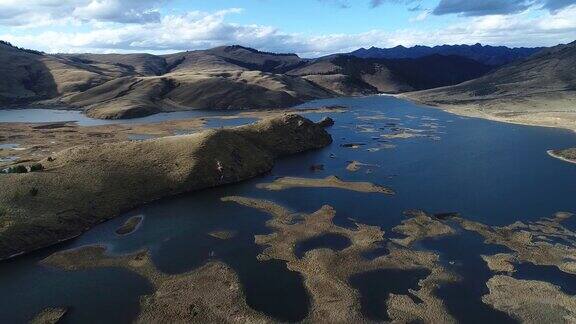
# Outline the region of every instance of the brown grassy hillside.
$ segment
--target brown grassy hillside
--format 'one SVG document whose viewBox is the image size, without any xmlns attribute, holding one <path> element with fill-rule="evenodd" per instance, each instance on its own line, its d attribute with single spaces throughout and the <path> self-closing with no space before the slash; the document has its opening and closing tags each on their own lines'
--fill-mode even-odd
<svg viewBox="0 0 576 324">
<path fill-rule="evenodd" d="M 97 224 L 143 203 L 171 195 L 245 180 L 270 170 L 278 157 L 323 147 L 331 143 L 331 137 L 322 127 L 298 115 L 285 115 L 250 125 L 228 129 L 210 130 L 190 135 L 166 137 L 147 141 L 110 143 L 78 146 L 59 152 L 42 161 L 43 171 L 20 174 L 0 174 L 0 259 L 53 244 L 77 236 Z"/>
<path fill-rule="evenodd" d="M 58 105 L 86 110 L 89 116 L 106 119 L 131 118 L 166 111 L 197 109 L 231 109 L 288 107 L 310 100 L 341 95 L 358 95 L 380 93 L 396 93 L 456 83 L 477 76 L 484 71 L 480 63 L 459 64 L 463 59 L 458 59 L 438 56 L 432 60 L 414 59 L 392 61 L 358 58 L 346 55 L 336 55 L 313 60 L 303 59 L 294 54 L 279 54 L 263 52 L 240 46 L 227 46 L 204 50 L 190 51 L 161 56 L 146 54 L 80 54 L 50 55 L 21 49 L 5 44 L 0 44 L 0 62 L 10 62 L 10 64 L 0 64 L 0 72 L 7 77 L 0 81 L 0 105 L 23 105 L 34 103 Z"/>
<path fill-rule="evenodd" d="M 525 60 L 510 64 L 479 78 L 452 86 L 412 93 L 405 96 L 426 104 L 438 106 L 457 113 L 506 121 L 540 125 L 566 127 L 576 130 L 576 41 L 566 45 L 562 45 L 543 50 Z"/>
</svg>

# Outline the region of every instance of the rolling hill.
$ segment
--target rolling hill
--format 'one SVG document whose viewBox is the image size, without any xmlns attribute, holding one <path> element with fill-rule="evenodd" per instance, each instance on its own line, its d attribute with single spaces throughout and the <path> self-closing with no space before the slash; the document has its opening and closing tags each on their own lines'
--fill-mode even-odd
<svg viewBox="0 0 576 324">
<path fill-rule="evenodd" d="M 102 69 L 101 67 L 88 65 L 63 58 L 34 51 L 17 48 L 5 42 L 0 42 L 0 82 L 0 103 L 7 104 L 15 104 L 26 103 L 49 99 L 64 94 L 79 92 L 113 79 L 121 75 L 119 71 L 111 67 Z"/>
<path fill-rule="evenodd" d="M 491 67 L 463 57 L 435 55 L 414 59 L 363 59 L 348 55 L 338 54 L 311 61 L 299 68 L 289 71 L 288 74 L 300 76 L 335 92 L 341 95 L 352 95 L 382 93 L 398 93 L 432 88 L 455 84 L 478 77 L 490 71 Z"/>
<path fill-rule="evenodd" d="M 0 104 L 7 106 L 35 104 L 70 107 L 85 110 L 90 117 L 110 119 L 138 117 L 159 112 L 195 109 L 228 109 L 289 107 L 309 100 L 344 95 L 356 95 L 382 93 L 398 93 L 455 84 L 487 73 L 491 67 L 463 57 L 436 55 L 413 59 L 365 59 L 341 54 L 315 59 L 303 59 L 294 54 L 279 54 L 264 52 L 240 46 L 226 46 L 205 50 L 189 51 L 160 56 L 148 54 L 67 54 L 51 55 L 14 47 L 7 43 L 1 43 L 0 51 L 0 72 L 7 77 L 0 81 Z"/>
<path fill-rule="evenodd" d="M 564 127 L 576 130 L 576 41 L 566 45 L 561 45 L 546 49 L 533 55 L 527 59 L 504 66 L 479 78 L 456 85 L 406 94 L 406 97 L 426 104 L 438 106 L 456 113 L 472 116 L 478 116 L 498 120 L 520 123 Z"/>
</svg>

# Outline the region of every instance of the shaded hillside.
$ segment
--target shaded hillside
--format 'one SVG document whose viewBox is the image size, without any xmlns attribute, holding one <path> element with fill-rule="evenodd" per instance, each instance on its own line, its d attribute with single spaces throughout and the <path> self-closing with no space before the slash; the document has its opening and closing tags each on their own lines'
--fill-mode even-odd
<svg viewBox="0 0 576 324">
<path fill-rule="evenodd" d="M 125 75 L 131 75 L 135 74 L 143 76 L 148 76 L 161 75 L 167 72 L 167 64 L 165 59 L 159 56 L 148 54 L 75 54 L 71 55 L 61 55 L 71 61 L 96 66 L 101 66 L 105 68 L 111 65 L 114 66 L 121 71 Z"/>
<path fill-rule="evenodd" d="M 389 93 L 395 93 L 412 90 L 412 88 L 401 79 L 394 75 L 386 66 L 367 60 L 347 55 L 333 55 L 326 57 L 314 60 L 302 67 L 288 72 L 288 74 L 293 75 L 300 76 L 330 90 L 342 95 L 355 95 L 370 94 L 382 92 Z"/>
<path fill-rule="evenodd" d="M 576 41 L 567 45 L 561 45 L 544 50 L 521 62 L 517 62 L 503 67 L 479 78 L 453 86 L 407 94 L 407 97 L 432 105 L 437 105 L 453 111 L 470 115 L 476 115 L 501 120 L 525 123 L 567 127 L 576 129 L 576 55 Z"/>
<path fill-rule="evenodd" d="M 308 100 L 329 97 L 335 94 L 303 78 L 282 74 L 282 72 L 299 66 L 306 61 L 293 54 L 272 54 L 237 46 L 222 47 L 203 51 L 192 51 L 163 56 L 144 54 L 80 54 L 50 55 L 15 47 L 2 41 L 0 49 L 0 73 L 4 76 L 0 82 L 0 105 L 44 104 L 68 106 L 86 110 L 90 116 L 101 118 L 130 118 L 165 111 L 192 109 L 268 108 L 292 106 Z"/>
<path fill-rule="evenodd" d="M 79 92 L 117 77 L 119 74 L 112 70 L 103 70 L 80 63 L 72 62 L 66 59 L 41 53 L 36 51 L 20 49 L 2 41 L 0 47 L 0 104 L 12 104 L 25 103 L 48 99 L 71 93 Z"/>
<path fill-rule="evenodd" d="M 543 48 L 510 48 L 503 46 L 493 46 L 477 44 L 473 45 L 444 45 L 431 47 L 425 46 L 416 46 L 408 48 L 403 46 L 397 46 L 393 48 L 380 48 L 372 47 L 368 49 L 362 48 L 350 53 L 352 55 L 363 58 L 378 58 L 389 59 L 418 58 L 426 56 L 438 54 L 443 55 L 453 55 L 460 56 L 475 60 L 484 64 L 494 66 L 499 66 L 507 64 L 517 60 L 526 58 L 542 49 Z"/>
<path fill-rule="evenodd" d="M 194 109 L 231 109 L 288 107 L 309 100 L 329 97 L 335 94 L 315 84 L 299 77 L 285 75 L 278 72 L 301 65 L 303 60 L 293 54 L 276 54 L 266 53 L 238 46 L 228 46 L 209 50 L 184 52 L 164 56 L 134 55 L 125 57 L 121 55 L 109 56 L 95 55 L 69 56 L 72 60 L 85 59 L 107 63 L 113 63 L 124 68 L 125 73 L 123 78 L 110 81 L 67 99 L 66 104 L 87 108 L 89 116 L 100 118 L 129 118 L 164 111 Z"/>
<path fill-rule="evenodd" d="M 472 60 L 461 57 L 436 55 L 415 59 L 400 59 L 396 60 L 374 59 L 363 59 L 348 55 L 333 55 L 315 60 L 300 68 L 288 72 L 289 74 L 301 76 L 342 95 L 366 94 L 382 92 L 387 93 L 397 93 L 409 91 L 426 89 L 455 84 L 478 77 L 490 71 L 490 67 Z"/>
</svg>

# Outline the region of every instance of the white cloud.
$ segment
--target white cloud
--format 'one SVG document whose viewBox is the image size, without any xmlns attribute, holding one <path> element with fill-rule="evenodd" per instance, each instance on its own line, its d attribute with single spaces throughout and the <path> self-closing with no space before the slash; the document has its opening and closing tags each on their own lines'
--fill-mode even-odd
<svg viewBox="0 0 576 324">
<path fill-rule="evenodd" d="M 160 14 L 158 10 L 159 5 L 169 0 L 24 0 L 0 0 L 0 25 L 11 26 L 32 27 L 53 25 L 70 23 L 74 21 L 83 22 L 102 22 L 135 23 L 156 22 L 160 20 Z"/>
<path fill-rule="evenodd" d="M 418 22 L 426 20 L 430 15 L 433 12 L 430 10 L 423 9 L 419 14 L 414 17 L 410 19 L 410 22 Z"/>
<path fill-rule="evenodd" d="M 430 29 L 408 29 L 392 31 L 376 30 L 351 34 L 305 35 L 284 32 L 272 26 L 234 24 L 226 21 L 229 15 L 241 13 L 241 9 L 231 9 L 210 13 L 194 11 L 181 14 L 173 14 L 162 16 L 159 21 L 154 21 L 141 24 L 129 24 L 107 23 L 92 24 L 92 28 L 84 32 L 63 32 L 50 31 L 40 33 L 14 34 L 6 33 L 0 37 L 19 46 L 51 52 L 144 52 L 161 53 L 208 48 L 222 45 L 239 44 L 267 51 L 280 52 L 295 52 L 303 56 L 311 57 L 340 52 L 348 52 L 361 47 L 376 46 L 380 47 L 447 44 L 471 44 L 477 42 L 494 45 L 521 46 L 550 46 L 562 42 L 567 43 L 576 39 L 576 5 L 555 12 L 539 11 L 537 15 L 529 11 L 511 15 L 498 15 L 475 17 L 461 17 L 457 23 L 444 28 Z M 97 14 L 91 12 L 92 18 Z"/>
</svg>

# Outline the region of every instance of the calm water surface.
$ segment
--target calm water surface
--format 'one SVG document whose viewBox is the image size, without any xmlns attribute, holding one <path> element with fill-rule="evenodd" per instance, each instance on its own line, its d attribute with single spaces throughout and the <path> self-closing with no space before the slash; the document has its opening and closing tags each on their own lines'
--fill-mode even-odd
<svg viewBox="0 0 576 324">
<path fill-rule="evenodd" d="M 336 209 L 335 223 L 344 226 L 352 225 L 351 218 L 362 223 L 381 226 L 390 238 L 390 229 L 405 219 L 401 212 L 411 209 L 421 209 L 431 213 L 458 212 L 467 218 L 494 225 L 505 225 L 518 220 L 534 220 L 561 211 L 576 212 L 576 166 L 549 157 L 545 150 L 576 145 L 576 135 L 564 130 L 504 124 L 485 120 L 464 118 L 390 97 L 377 96 L 358 98 L 343 98 L 315 101 L 302 106 L 342 105 L 350 108 L 344 113 L 306 115 L 315 121 L 328 114 L 337 121 L 330 130 L 335 142 L 327 148 L 282 159 L 268 175 L 238 184 L 166 199 L 144 206 L 95 228 L 74 241 L 7 262 L 0 263 L 0 322 L 22 323 L 46 306 L 67 306 L 71 309 L 64 322 L 125 322 L 137 317 L 139 296 L 150 293 L 150 286 L 140 277 L 124 270 L 102 269 L 69 273 L 36 265 L 38 261 L 55 251 L 95 243 L 107 244 L 113 253 L 125 253 L 148 247 L 158 268 L 167 273 L 181 273 L 194 269 L 212 259 L 223 260 L 237 272 L 251 307 L 284 321 L 298 321 L 306 317 L 310 304 L 300 275 L 287 269 L 281 261 L 259 262 L 255 259 L 263 248 L 254 243 L 254 235 L 270 233 L 264 223 L 270 216 L 254 210 L 219 201 L 222 196 L 237 195 L 272 200 L 296 212 L 311 213 L 328 203 Z M 511 318 L 482 304 L 480 297 L 487 292 L 485 285 L 490 273 L 479 255 L 506 250 L 483 244 L 480 237 L 464 232 L 458 236 L 423 242 L 417 247 L 438 252 L 446 266 L 465 278 L 461 283 L 440 288 L 439 295 L 445 298 L 448 308 L 457 319 L 471 321 L 488 318 L 495 322 L 509 322 Z M 378 308 L 386 297 L 381 291 L 405 293 L 426 273 L 378 271 L 355 277 L 352 282 L 362 294 L 362 308 L 374 319 L 385 319 L 386 315 Z M 334 174 L 348 181 L 370 181 L 390 187 L 396 191 L 396 196 L 350 192 L 334 189 L 297 188 L 278 192 L 270 192 L 254 187 L 258 182 L 269 182 L 280 176 L 324 177 Z M 517 277 L 553 281 L 570 294 L 576 293 L 575 282 L 571 276 L 559 276 L 550 268 L 521 265 Z M 59 111 L 34 115 L 38 122 L 72 120 L 84 125 L 92 123 L 81 114 Z M 348 244 L 340 238 L 328 237 L 305 243 L 300 248 L 302 254 L 311 249 L 325 247 L 339 250 Z M 145 216 L 141 228 L 132 235 L 119 237 L 113 231 L 129 217 L 136 215 Z M 24 111 L 0 111 L 0 121 L 31 121 Z M 395 127 L 415 129 L 420 136 L 406 139 L 381 137 L 394 132 Z M 233 230 L 237 233 L 231 240 L 219 240 L 207 234 L 216 230 Z M 355 173 L 345 169 L 351 159 L 369 164 Z M 150 122 L 169 117 L 159 114 L 129 122 Z M 369 259 L 387 253 L 384 247 L 366 255 Z M 356 150 L 340 146 L 347 143 L 365 143 Z M 180 118 L 199 117 L 200 111 L 182 113 Z M 324 171 L 310 172 L 312 164 L 324 164 Z"/>
<path fill-rule="evenodd" d="M 197 110 L 160 113 L 144 117 L 130 119 L 112 120 L 94 119 L 87 116 L 81 111 L 75 110 L 34 109 L 0 109 L 0 123 L 4 122 L 35 123 L 62 122 L 75 122 L 79 125 L 84 126 L 93 126 L 115 124 L 129 124 L 156 123 L 165 121 L 204 117 L 208 117 L 207 127 L 235 126 L 256 121 L 252 118 L 237 118 L 231 119 L 209 118 L 214 117 L 230 116 L 235 114 L 239 111 Z"/>
</svg>

